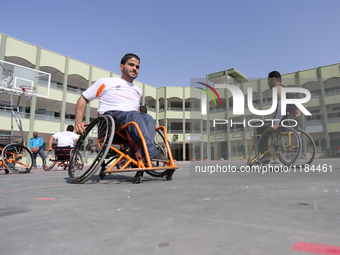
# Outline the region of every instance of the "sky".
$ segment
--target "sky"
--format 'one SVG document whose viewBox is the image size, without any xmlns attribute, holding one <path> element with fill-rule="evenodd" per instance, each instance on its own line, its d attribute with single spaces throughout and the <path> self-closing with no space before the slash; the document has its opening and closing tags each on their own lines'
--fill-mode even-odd
<svg viewBox="0 0 340 255">
<path fill-rule="evenodd" d="M 119 66 L 121 58 L 127 53 L 135 53 L 141 58 L 140 71 L 137 80 L 155 87 L 174 86 L 190 86 L 190 78 L 200 78 L 212 73 L 231 68 L 235 68 L 249 78 L 265 78 L 270 71 L 276 70 L 284 74 L 333 64 L 340 63 L 340 44 L 339 21 L 340 0 L 287 0 L 283 1 L 269 0 L 239 0 L 235 1 L 221 0 L 202 1 L 180 0 L 164 1 L 160 0 L 126 1 L 79 0 L 59 1 L 43 0 L 25 1 L 12 0 L 1 2 L 1 13 L 0 32 L 21 40 L 101 68 L 120 74 Z"/>
</svg>

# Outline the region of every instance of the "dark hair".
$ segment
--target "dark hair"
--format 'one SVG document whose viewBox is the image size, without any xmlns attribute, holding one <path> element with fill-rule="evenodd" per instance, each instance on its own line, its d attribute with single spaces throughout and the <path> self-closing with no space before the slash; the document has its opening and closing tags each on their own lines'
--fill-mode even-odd
<svg viewBox="0 0 340 255">
<path fill-rule="evenodd" d="M 140 106 L 140 108 L 139 108 L 142 114 L 143 113 L 147 113 L 147 107 L 145 106 Z"/>
<path fill-rule="evenodd" d="M 283 81 L 281 79 L 281 74 L 277 71 L 273 71 L 268 74 L 268 78 L 274 78 L 279 82 Z"/>
<path fill-rule="evenodd" d="M 136 55 L 132 53 L 127 53 L 129 54 L 125 54 L 125 55 L 121 60 L 121 64 L 125 65 L 125 64 L 129 59 L 134 58 L 136 58 L 139 62 L 140 60 L 140 58 Z"/>
<path fill-rule="evenodd" d="M 67 131 L 73 132 L 74 128 L 74 126 L 72 125 L 68 125 L 67 127 Z"/>
</svg>

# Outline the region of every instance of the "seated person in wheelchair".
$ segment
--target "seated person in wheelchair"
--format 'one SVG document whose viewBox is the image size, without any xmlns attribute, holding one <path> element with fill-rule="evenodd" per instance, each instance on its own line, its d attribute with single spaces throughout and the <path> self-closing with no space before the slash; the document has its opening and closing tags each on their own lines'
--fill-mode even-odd
<svg viewBox="0 0 340 255">
<path fill-rule="evenodd" d="M 301 110 L 297 108 L 294 104 L 287 104 L 286 113 L 281 113 L 281 88 L 285 86 L 282 83 L 281 74 L 277 71 L 273 71 L 268 74 L 268 85 L 270 89 L 277 88 L 278 98 L 278 100 L 276 112 L 273 122 L 270 121 L 264 122 L 264 125 L 255 129 L 255 135 L 263 134 L 267 129 L 270 131 L 276 131 L 280 124 L 282 120 L 288 116 L 289 116 L 290 119 L 294 119 L 298 120 L 301 114 Z M 287 93 L 287 98 L 293 98 L 296 96 L 292 93 Z M 264 149 L 265 147 L 259 145 L 260 151 L 261 152 L 265 152 L 260 150 L 266 150 Z M 267 141 L 264 139 L 262 139 L 263 143 Z"/>
<path fill-rule="evenodd" d="M 159 152 L 154 143 L 155 131 L 155 123 L 152 117 L 147 114 L 140 114 L 138 111 L 142 95 L 142 91 L 140 88 L 133 84 L 133 80 L 138 76 L 139 71 L 140 59 L 137 55 L 129 53 L 124 56 L 119 67 L 122 73 L 121 78 L 102 78 L 97 81 L 85 91 L 81 95 L 76 105 L 75 132 L 82 135 L 84 134 L 86 125 L 83 121 L 84 114 L 87 103 L 97 98 L 99 99 L 99 105 L 97 111 L 99 115 L 108 114 L 114 117 L 119 121 L 126 124 L 132 121 L 137 123 L 144 137 L 149 153 L 150 159 L 154 161 L 168 162 L 168 159 L 164 155 Z M 145 151 L 144 153 L 142 142 L 136 129 L 132 124 L 127 129 L 127 134 L 131 144 L 134 141 L 135 145 L 134 147 L 137 160 L 145 159 Z"/>
<path fill-rule="evenodd" d="M 56 140 L 58 141 L 57 148 L 63 147 L 66 148 L 73 148 L 78 139 L 78 135 L 73 132 L 74 128 L 73 125 L 68 125 L 66 131 L 56 133 L 49 138 L 48 150 L 50 151 L 53 150 L 52 145 L 53 141 Z"/>
</svg>

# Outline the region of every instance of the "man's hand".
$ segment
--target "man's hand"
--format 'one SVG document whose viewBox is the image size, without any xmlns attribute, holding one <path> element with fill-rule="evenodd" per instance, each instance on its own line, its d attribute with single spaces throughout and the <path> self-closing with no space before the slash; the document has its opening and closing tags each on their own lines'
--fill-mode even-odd
<svg viewBox="0 0 340 255">
<path fill-rule="evenodd" d="M 31 148 L 31 151 L 35 153 L 39 151 L 39 147 L 38 146 L 36 147 Z"/>
<path fill-rule="evenodd" d="M 74 132 L 77 134 L 82 135 L 85 133 L 85 127 L 89 125 L 90 124 L 87 124 L 82 122 L 78 124 L 75 124 L 74 128 Z"/>
<path fill-rule="evenodd" d="M 268 130 L 271 131 L 276 131 L 279 125 L 280 124 L 273 124 L 273 125 L 268 127 Z"/>
<path fill-rule="evenodd" d="M 46 150 L 51 151 L 54 149 L 51 147 L 50 147 Z"/>
</svg>

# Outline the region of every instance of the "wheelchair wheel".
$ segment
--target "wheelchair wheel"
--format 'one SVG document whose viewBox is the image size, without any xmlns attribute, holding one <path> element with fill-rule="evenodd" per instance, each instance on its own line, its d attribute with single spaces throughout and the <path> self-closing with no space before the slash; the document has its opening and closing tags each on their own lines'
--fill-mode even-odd
<svg viewBox="0 0 340 255">
<path fill-rule="evenodd" d="M 297 167 L 303 167 L 312 163 L 315 157 L 316 149 L 316 147 L 313 139 L 308 133 L 304 131 L 299 129 L 297 131 L 301 139 L 301 153 L 298 159 L 296 160 L 295 165 Z"/>
<path fill-rule="evenodd" d="M 121 155 L 115 155 L 106 157 L 106 161 L 104 160 L 101 165 L 101 169 L 99 175 L 99 176 L 103 180 L 106 175 L 105 171 L 107 166 L 116 161 L 117 161 L 120 156 Z M 111 170 L 120 169 L 126 164 L 127 160 L 125 159 L 121 159 Z M 131 165 L 128 165 L 127 168 L 131 168 Z"/>
<path fill-rule="evenodd" d="M 162 131 L 158 129 L 155 138 L 155 145 L 159 152 L 163 154 L 163 155 L 167 155 L 167 151 L 165 143 L 165 137 Z M 163 177 L 167 174 L 167 170 L 163 170 L 165 171 L 146 171 L 147 174 L 154 177 Z M 153 161 L 152 164 L 153 167 L 160 167 L 165 166 L 165 163 L 163 162 Z M 169 146 L 171 150 L 170 144 L 169 142 Z"/>
<path fill-rule="evenodd" d="M 50 151 L 49 151 L 45 157 L 44 161 L 43 162 L 43 169 L 46 171 L 50 171 L 56 164 L 56 159 L 55 155 L 54 150 Z"/>
<path fill-rule="evenodd" d="M 15 173 L 29 173 L 32 167 L 32 161 L 33 163 L 32 155 L 31 151 L 25 146 L 21 144 L 9 144 L 4 147 L 4 148 L 2 152 L 2 159 L 4 164 L 7 169 Z"/>
<path fill-rule="evenodd" d="M 297 159 L 300 153 L 301 148 L 300 143 L 300 137 L 294 129 L 287 127 L 279 126 L 276 131 L 271 131 L 267 130 L 262 134 L 257 143 L 256 154 L 258 161 L 261 165 L 272 164 L 278 164 L 280 160 L 280 162 L 285 165 L 290 165 L 294 163 Z"/>
<path fill-rule="evenodd" d="M 82 170 L 84 167 L 84 161 L 82 155 L 78 152 L 77 151 L 76 159 L 75 159 L 73 168 L 75 169 Z"/>
<path fill-rule="evenodd" d="M 68 170 L 69 176 L 73 182 L 78 183 L 84 183 L 90 179 L 96 172 L 103 162 L 110 148 L 113 139 L 114 133 L 114 121 L 112 117 L 108 115 L 100 116 L 94 120 L 86 127 L 85 134 L 80 137 L 79 138 L 71 154 L 70 162 Z M 83 161 L 81 168 L 78 164 L 80 157 Z"/>
</svg>

